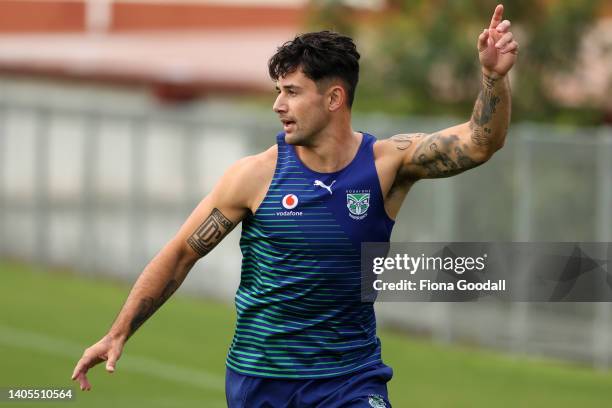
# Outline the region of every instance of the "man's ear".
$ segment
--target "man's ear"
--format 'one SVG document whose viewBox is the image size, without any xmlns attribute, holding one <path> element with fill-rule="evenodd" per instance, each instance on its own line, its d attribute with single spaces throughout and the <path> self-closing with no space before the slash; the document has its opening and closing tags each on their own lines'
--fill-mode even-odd
<svg viewBox="0 0 612 408">
<path fill-rule="evenodd" d="M 342 107 L 345 102 L 346 98 L 346 92 L 342 86 L 338 85 L 333 85 L 328 91 L 328 107 L 329 111 L 333 112 L 338 110 Z"/>
</svg>

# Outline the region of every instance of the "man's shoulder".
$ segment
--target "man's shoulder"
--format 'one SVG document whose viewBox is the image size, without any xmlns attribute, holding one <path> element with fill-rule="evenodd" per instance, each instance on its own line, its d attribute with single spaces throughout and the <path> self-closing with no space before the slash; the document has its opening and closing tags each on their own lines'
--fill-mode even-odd
<svg viewBox="0 0 612 408">
<path fill-rule="evenodd" d="M 420 143 L 426 135 L 425 133 L 408 133 L 404 134 L 397 134 L 385 139 L 377 140 L 374 145 L 374 153 L 376 158 L 389 158 L 387 157 L 405 159 L 407 154 L 411 154 Z"/>
<path fill-rule="evenodd" d="M 374 153 L 377 155 L 389 153 L 391 145 L 390 142 L 390 138 L 377 138 L 373 145 Z"/>
<path fill-rule="evenodd" d="M 263 152 L 240 159 L 233 165 L 229 172 L 232 194 L 234 198 L 244 203 L 246 207 L 252 211 L 258 203 L 262 200 L 265 193 L 273 178 L 276 165 L 278 147 L 275 145 Z"/>
<path fill-rule="evenodd" d="M 398 156 L 399 151 L 396 144 L 393 139 L 398 135 L 382 139 L 377 139 L 374 144 L 373 147 L 375 159 L 386 159 Z"/>
<path fill-rule="evenodd" d="M 424 134 L 420 133 L 413 133 L 409 134 L 397 134 L 385 139 L 376 141 L 374 145 L 374 156 L 377 170 L 381 181 L 381 185 L 385 193 L 389 192 L 394 184 L 401 180 L 405 180 L 405 178 L 398 178 L 401 170 L 405 163 L 411 161 L 414 155 L 415 150 L 420 143 Z"/>
<path fill-rule="evenodd" d="M 279 146 L 275 145 L 262 152 L 257 154 L 244 157 L 235 163 L 232 170 L 238 176 L 255 176 L 264 175 L 271 172 L 273 173 L 276 164 L 278 147 Z"/>
<path fill-rule="evenodd" d="M 269 184 L 273 177 L 276 164 L 277 150 L 276 145 L 260 153 L 253 155 L 244 157 L 235 162 L 227 171 L 222 182 L 226 188 L 230 189 L 234 195 L 248 198 L 253 195 L 257 195 L 261 186 Z"/>
</svg>

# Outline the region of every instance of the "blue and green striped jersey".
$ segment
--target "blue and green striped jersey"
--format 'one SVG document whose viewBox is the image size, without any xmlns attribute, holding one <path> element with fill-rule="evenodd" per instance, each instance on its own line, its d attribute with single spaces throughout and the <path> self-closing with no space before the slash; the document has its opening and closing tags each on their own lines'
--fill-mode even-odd
<svg viewBox="0 0 612 408">
<path fill-rule="evenodd" d="M 361 303 L 361 281 L 360 264 L 361 242 L 388 242 L 394 222 L 386 214 L 373 154 L 374 136 L 364 133 L 358 152 L 350 164 L 340 171 L 332 173 L 318 173 L 305 166 L 300 160 L 293 146 L 286 144 L 282 133 L 277 136 L 278 154 L 275 172 L 267 194 L 256 212 L 243 221 L 240 245 L 243 256 L 241 282 L 236 294 L 237 326 L 227 359 L 227 367 L 246 375 L 283 378 L 322 378 L 346 374 L 381 361 L 380 342 L 376 335 L 376 325 L 373 303 Z"/>
</svg>

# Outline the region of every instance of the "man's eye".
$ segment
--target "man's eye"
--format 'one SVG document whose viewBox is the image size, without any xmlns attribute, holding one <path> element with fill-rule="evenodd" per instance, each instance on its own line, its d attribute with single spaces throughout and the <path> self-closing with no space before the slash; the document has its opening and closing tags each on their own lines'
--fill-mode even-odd
<svg viewBox="0 0 612 408">
<path fill-rule="evenodd" d="M 297 94 L 294 90 L 290 90 L 288 91 L 289 95 L 293 96 Z"/>
</svg>

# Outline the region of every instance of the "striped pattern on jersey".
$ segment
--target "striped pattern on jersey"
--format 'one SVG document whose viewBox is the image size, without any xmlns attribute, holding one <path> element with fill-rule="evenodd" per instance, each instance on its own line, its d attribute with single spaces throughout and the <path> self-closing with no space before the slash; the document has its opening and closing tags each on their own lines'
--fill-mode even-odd
<svg viewBox="0 0 612 408">
<path fill-rule="evenodd" d="M 278 155 L 275 173 L 267 194 L 257 211 L 243 221 L 240 245 L 243 256 L 241 282 L 236 294 L 237 326 L 227 359 L 227 367 L 246 375 L 283 378 L 320 378 L 341 375 L 380 362 L 380 342 L 376 335 L 376 322 L 372 303 L 361 303 L 360 241 L 388 241 L 393 222 L 387 218 L 380 219 L 383 202 L 373 161 L 372 145 L 375 139 L 364 133 L 360 149 L 349 166 L 337 173 L 316 173 L 302 164 L 293 147 L 285 143 L 282 132 L 278 137 Z M 347 192 L 353 188 L 370 192 L 370 214 L 359 220 L 351 219 L 347 204 Z M 330 190 L 320 185 L 331 186 Z"/>
</svg>

